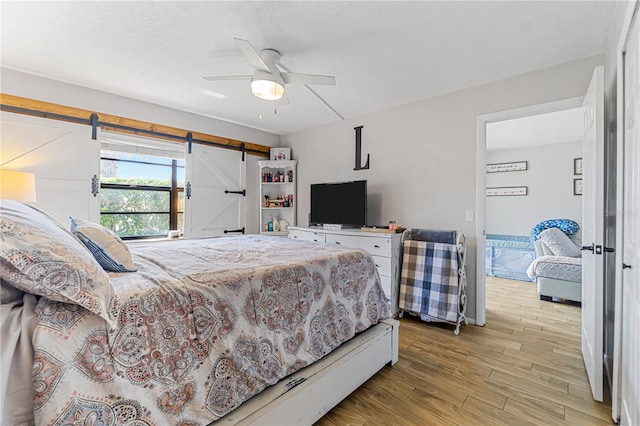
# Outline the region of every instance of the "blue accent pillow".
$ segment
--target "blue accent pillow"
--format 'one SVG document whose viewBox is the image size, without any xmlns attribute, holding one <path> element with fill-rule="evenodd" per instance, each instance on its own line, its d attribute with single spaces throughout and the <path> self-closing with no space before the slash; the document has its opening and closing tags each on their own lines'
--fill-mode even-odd
<svg viewBox="0 0 640 426">
<path fill-rule="evenodd" d="M 533 229 L 531 233 L 531 237 L 532 241 L 536 241 L 539 237 L 540 233 L 546 229 L 553 228 L 558 228 L 567 235 L 574 235 L 578 233 L 580 229 L 579 223 L 569 219 L 549 219 L 538 223 Z"/>
</svg>

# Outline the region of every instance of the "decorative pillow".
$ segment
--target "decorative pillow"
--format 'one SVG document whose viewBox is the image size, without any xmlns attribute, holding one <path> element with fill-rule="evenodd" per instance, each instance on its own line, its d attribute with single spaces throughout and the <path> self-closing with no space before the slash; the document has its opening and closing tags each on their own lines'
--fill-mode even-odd
<svg viewBox="0 0 640 426">
<path fill-rule="evenodd" d="M 541 232 L 547 229 L 553 228 L 557 228 L 567 235 L 572 235 L 577 234 L 580 229 L 579 223 L 569 219 L 550 219 L 538 223 L 533 229 L 531 233 L 531 237 L 533 241 L 537 240 Z"/>
<path fill-rule="evenodd" d="M 550 228 L 543 231 L 539 234 L 539 240 L 543 242 L 551 251 L 555 256 L 574 257 L 580 257 L 581 253 L 580 249 L 576 245 L 564 232 L 557 228 Z"/>
<path fill-rule="evenodd" d="M 118 272 L 135 272 L 132 257 L 128 247 L 115 233 L 99 224 L 87 221 L 76 220 L 72 217 L 69 217 L 71 221 L 71 231 L 87 248 L 105 271 Z"/>
<path fill-rule="evenodd" d="M 112 304 L 117 302 L 114 290 L 108 276 L 84 246 L 70 233 L 56 224 L 52 219 L 34 208 L 12 200 L 0 200 L 0 273 L 4 282 L 28 293 L 43 296 L 55 301 L 77 304 L 102 317 L 112 324 L 109 314 Z"/>
</svg>

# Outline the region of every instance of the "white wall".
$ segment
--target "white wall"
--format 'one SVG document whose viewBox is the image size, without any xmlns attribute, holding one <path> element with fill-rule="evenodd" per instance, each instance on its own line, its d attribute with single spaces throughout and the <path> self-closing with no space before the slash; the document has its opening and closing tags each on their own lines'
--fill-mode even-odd
<svg viewBox="0 0 640 426">
<path fill-rule="evenodd" d="M 582 176 L 574 176 L 573 165 L 574 158 L 582 157 L 582 142 L 573 142 L 515 149 L 488 151 L 486 155 L 486 164 L 520 161 L 528 161 L 528 170 L 524 171 L 495 173 L 488 173 L 486 177 L 486 187 L 521 186 L 528 186 L 528 196 L 492 196 L 486 198 L 486 234 L 500 234 L 528 236 L 535 224 L 545 219 L 566 218 L 581 222 L 582 197 L 573 195 L 573 180 Z"/>
<path fill-rule="evenodd" d="M 476 258 L 475 222 L 465 222 L 465 211 L 476 209 L 476 117 L 480 115 L 584 95 L 594 67 L 603 64 L 604 57 L 599 55 L 410 104 L 384 111 L 346 120 L 330 125 L 281 137 L 284 146 L 292 146 L 292 154 L 298 161 L 298 225 L 308 224 L 307 216 L 309 209 L 309 185 L 316 182 L 367 179 L 370 197 L 369 219 L 370 223 L 384 223 L 391 219 L 399 220 L 404 226 L 440 229 L 456 229 L 466 234 L 469 245 L 467 269 L 469 302 L 467 311 L 470 318 L 475 318 Z M 363 156 L 371 155 L 371 170 L 354 171 L 354 127 L 364 125 L 362 136 Z"/>
<path fill-rule="evenodd" d="M 1 89 L 2 93 L 94 111 L 98 113 L 115 115 L 198 132 L 269 146 L 279 146 L 279 135 L 278 135 L 207 117 L 181 111 L 74 85 L 6 69 L 0 69 Z M 259 201 L 257 161 L 263 157 L 247 155 L 247 197 L 246 204 L 247 232 L 256 234 L 259 230 Z M 39 206 L 45 209 L 60 210 L 62 206 L 46 206 Z M 2 149 L 12 149 L 8 142 L 3 140 Z M 38 167 L 47 167 L 52 165 L 41 165 Z M 88 134 L 91 128 L 86 126 Z M 13 168 L 10 163 L 6 168 Z M 67 167 L 63 163 L 60 167 Z"/>
</svg>

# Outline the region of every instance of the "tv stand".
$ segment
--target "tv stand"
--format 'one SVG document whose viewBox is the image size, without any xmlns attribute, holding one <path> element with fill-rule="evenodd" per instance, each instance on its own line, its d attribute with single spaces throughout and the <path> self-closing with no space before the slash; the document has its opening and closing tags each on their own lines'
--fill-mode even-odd
<svg viewBox="0 0 640 426">
<path fill-rule="evenodd" d="M 310 241 L 336 244 L 364 249 L 371 254 L 379 273 L 382 286 L 390 306 L 392 317 L 398 316 L 399 308 L 399 285 L 401 269 L 401 255 L 402 233 L 388 234 L 364 232 L 359 229 L 337 229 L 321 227 L 293 227 L 289 226 L 288 238 Z"/>
</svg>

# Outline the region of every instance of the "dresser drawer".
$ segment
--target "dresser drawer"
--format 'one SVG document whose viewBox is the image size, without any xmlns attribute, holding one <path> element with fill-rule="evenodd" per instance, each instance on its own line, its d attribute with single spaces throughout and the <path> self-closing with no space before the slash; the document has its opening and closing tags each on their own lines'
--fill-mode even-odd
<svg viewBox="0 0 640 426">
<path fill-rule="evenodd" d="M 391 276 L 391 257 L 372 256 L 378 270 L 379 275 L 384 276 Z"/>
<path fill-rule="evenodd" d="M 306 241 L 321 242 L 325 242 L 325 234 L 309 230 L 309 231 L 306 230 L 290 229 L 288 235 L 289 238 L 293 239 L 297 239 Z"/>
<path fill-rule="evenodd" d="M 342 245 L 360 248 L 367 251 L 373 255 L 386 256 L 391 256 L 392 252 L 391 247 L 391 241 L 389 238 L 373 237 L 364 237 L 347 235 L 331 234 L 326 234 L 326 241 Z"/>
<path fill-rule="evenodd" d="M 391 277 L 387 276 L 380 276 L 381 286 L 387 298 L 387 299 L 391 299 Z"/>
</svg>

